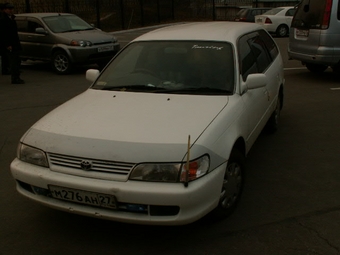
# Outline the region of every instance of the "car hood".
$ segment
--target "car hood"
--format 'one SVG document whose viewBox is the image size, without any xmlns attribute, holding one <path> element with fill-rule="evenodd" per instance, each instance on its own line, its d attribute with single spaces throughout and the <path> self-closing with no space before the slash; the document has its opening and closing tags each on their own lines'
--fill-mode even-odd
<svg viewBox="0 0 340 255">
<path fill-rule="evenodd" d="M 181 161 L 187 151 L 188 137 L 190 135 L 192 145 L 227 104 L 228 96 L 167 95 L 163 94 L 103 91 L 90 89 L 89 90 L 60 106 L 44 117 L 34 125 L 23 138 L 22 142 L 41 149 L 47 152 L 67 155 L 135 163 L 149 161 Z M 203 146 L 196 142 L 195 147 Z"/>
<path fill-rule="evenodd" d="M 90 41 L 94 44 L 99 44 L 104 43 L 113 42 L 113 40 L 114 36 L 111 35 L 96 29 L 93 30 L 77 31 L 61 33 L 58 33 L 58 36 L 67 40 L 86 40 Z"/>
</svg>

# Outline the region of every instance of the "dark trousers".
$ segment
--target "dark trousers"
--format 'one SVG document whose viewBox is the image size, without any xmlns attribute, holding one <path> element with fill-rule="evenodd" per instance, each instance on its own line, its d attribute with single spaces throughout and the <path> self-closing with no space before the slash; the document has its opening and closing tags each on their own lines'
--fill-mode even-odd
<svg viewBox="0 0 340 255">
<path fill-rule="evenodd" d="M 1 48 L 0 51 L 1 61 L 1 65 L 2 69 L 1 67 L 2 74 L 9 73 L 10 70 L 9 69 L 10 66 L 9 61 L 9 57 L 7 53 L 7 50 L 5 48 Z"/>
<path fill-rule="evenodd" d="M 20 56 L 19 51 L 13 51 L 9 52 L 8 50 L 8 56 L 10 64 L 10 70 L 12 82 L 16 81 L 20 79 L 20 72 L 21 60 Z"/>
</svg>

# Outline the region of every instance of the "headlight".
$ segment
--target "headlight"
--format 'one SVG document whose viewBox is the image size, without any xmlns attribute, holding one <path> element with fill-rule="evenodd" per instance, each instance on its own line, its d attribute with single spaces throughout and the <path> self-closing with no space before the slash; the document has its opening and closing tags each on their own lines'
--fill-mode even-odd
<svg viewBox="0 0 340 255">
<path fill-rule="evenodd" d="M 210 159 L 208 155 L 205 155 L 195 160 L 189 162 L 189 170 L 187 170 L 187 165 L 185 162 L 182 166 L 180 181 L 183 182 L 194 180 L 208 173 L 210 164 Z"/>
<path fill-rule="evenodd" d="M 152 163 L 144 164 L 139 164 L 133 169 L 129 179 L 132 180 L 150 181 L 165 182 L 184 182 L 194 180 L 202 176 L 208 172 L 210 159 L 206 154 L 204 156 L 195 160 L 189 162 L 189 172 L 187 169 L 186 162 L 176 163 L 160 163 L 150 164 Z"/>
<path fill-rule="evenodd" d="M 80 47 L 92 46 L 92 42 L 84 40 L 78 40 L 80 41 L 74 40 L 73 39 L 70 43 L 71 46 L 82 46 Z"/>
<path fill-rule="evenodd" d="M 17 157 L 21 160 L 28 163 L 45 167 L 48 167 L 48 163 L 46 155 L 43 151 L 36 148 L 25 145 L 20 143 L 18 149 Z"/>
</svg>

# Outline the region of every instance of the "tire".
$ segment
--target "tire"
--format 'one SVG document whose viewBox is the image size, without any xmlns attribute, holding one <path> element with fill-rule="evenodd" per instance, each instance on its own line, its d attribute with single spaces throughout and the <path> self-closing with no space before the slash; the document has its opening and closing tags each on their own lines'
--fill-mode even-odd
<svg viewBox="0 0 340 255">
<path fill-rule="evenodd" d="M 269 133 L 275 133 L 278 129 L 280 114 L 282 107 L 282 98 L 281 93 L 278 97 L 275 109 L 271 116 L 266 124 L 265 129 L 266 132 Z"/>
<path fill-rule="evenodd" d="M 69 57 L 66 53 L 66 52 L 59 50 L 54 53 L 52 57 L 52 67 L 57 74 L 67 74 L 71 72 L 72 68 L 72 64 Z"/>
<path fill-rule="evenodd" d="M 276 31 L 276 35 L 279 37 L 284 37 L 288 36 L 289 30 L 288 26 L 286 25 L 282 25 L 284 24 L 280 25 L 279 26 Z"/>
<path fill-rule="evenodd" d="M 323 73 L 328 67 L 327 65 L 317 64 L 306 63 L 306 67 L 310 72 L 315 73 Z"/>
<path fill-rule="evenodd" d="M 212 214 L 215 219 L 219 219 L 227 217 L 232 214 L 236 207 L 241 196 L 244 184 L 245 175 L 245 157 L 238 149 L 233 149 L 230 155 L 224 177 L 220 196 L 220 200 L 218 205 L 212 213 Z"/>
</svg>

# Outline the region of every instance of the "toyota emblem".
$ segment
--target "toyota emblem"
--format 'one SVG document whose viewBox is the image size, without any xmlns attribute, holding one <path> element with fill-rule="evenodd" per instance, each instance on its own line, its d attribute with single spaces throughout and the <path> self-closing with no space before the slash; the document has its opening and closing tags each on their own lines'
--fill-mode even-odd
<svg viewBox="0 0 340 255">
<path fill-rule="evenodd" d="M 81 168 L 81 169 L 86 170 L 90 170 L 92 166 L 92 162 L 88 160 L 82 160 L 80 164 Z"/>
</svg>

